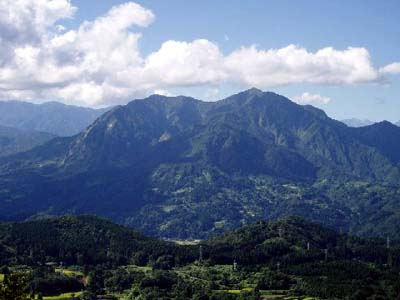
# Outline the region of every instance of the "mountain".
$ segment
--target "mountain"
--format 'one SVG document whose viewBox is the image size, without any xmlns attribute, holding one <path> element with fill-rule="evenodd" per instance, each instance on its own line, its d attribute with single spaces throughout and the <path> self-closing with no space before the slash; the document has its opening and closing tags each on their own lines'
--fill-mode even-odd
<svg viewBox="0 0 400 300">
<path fill-rule="evenodd" d="M 361 129 L 357 128 L 354 130 L 362 141 L 366 144 L 377 149 L 387 157 L 395 164 L 400 161 L 400 132 L 399 127 L 387 121 L 384 121 L 367 126 Z"/>
<path fill-rule="evenodd" d="M 167 97 L 155 95 L 143 100 L 135 100 L 124 106 L 114 108 L 101 116 L 83 132 L 75 137 L 57 138 L 28 152 L 0 159 L 0 215 L 8 219 L 21 219 L 38 214 L 90 213 L 110 218 L 118 222 L 134 226 L 147 234 L 172 238 L 204 238 L 262 219 L 274 219 L 290 215 L 297 215 L 357 234 L 398 235 L 396 227 L 400 219 L 399 157 L 395 151 L 400 128 L 386 124 L 359 128 L 351 128 L 330 118 L 321 110 L 311 106 L 301 106 L 278 94 L 252 89 L 216 102 L 204 102 L 188 97 Z"/>
<path fill-rule="evenodd" d="M 395 125 L 400 127 L 400 122 L 399 120 L 396 124 L 395 122 Z"/>
<path fill-rule="evenodd" d="M 29 150 L 39 145 L 43 144 L 56 136 L 48 133 L 39 132 L 35 131 L 26 131 L 10 127 L 0 126 L 0 156 L 5 156 Z"/>
<path fill-rule="evenodd" d="M 349 118 L 351 119 L 347 119 L 341 120 L 341 122 L 346 124 L 347 126 L 352 127 L 362 127 L 374 124 L 376 122 L 369 120 L 365 119 L 363 120 L 355 118 Z"/>
<path fill-rule="evenodd" d="M 55 135 L 62 136 L 71 136 L 77 134 L 83 130 L 102 114 L 109 109 L 94 109 L 68 105 L 56 102 L 49 102 L 41 104 L 36 104 L 18 101 L 0 101 L 0 125 L 4 126 L 17 128 L 23 130 L 45 132 Z"/>
</svg>

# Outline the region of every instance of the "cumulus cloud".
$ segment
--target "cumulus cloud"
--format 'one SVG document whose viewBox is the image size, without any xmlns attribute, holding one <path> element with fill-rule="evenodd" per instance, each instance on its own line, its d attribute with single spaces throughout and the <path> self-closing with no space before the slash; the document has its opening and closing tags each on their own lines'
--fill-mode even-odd
<svg viewBox="0 0 400 300">
<path fill-rule="evenodd" d="M 361 84 L 381 81 L 384 75 L 398 73 L 398 62 L 379 69 L 375 68 L 367 49 L 350 47 L 341 51 L 330 47 L 313 52 L 294 44 L 280 49 L 260 49 L 255 46 L 242 47 L 224 55 L 216 43 L 205 39 L 190 41 L 165 41 L 158 50 L 146 56 L 140 52 L 139 45 L 141 36 L 140 27 L 149 26 L 156 18 L 151 11 L 135 3 L 131 2 L 112 7 L 106 14 L 91 21 L 84 21 L 76 30 L 69 30 L 58 24 L 60 20 L 73 17 L 77 9 L 67 0 L 2 0 L 0 6 L 0 99 L 59 99 L 70 102 L 94 106 L 124 102 L 132 98 L 156 91 L 167 91 L 175 88 L 190 87 L 203 87 L 207 90 L 216 90 L 224 84 L 246 87 L 254 86 L 262 88 L 301 83 L 340 85 L 338 84 Z"/>
<path fill-rule="evenodd" d="M 2 0 L 0 6 L 0 17 L 1 39 L 3 45 L 6 42 L 13 42 L 14 44 L 39 41 L 49 33 L 48 31 L 59 19 L 71 18 L 74 14 L 77 8 L 71 5 L 70 0 L 54 0 L 50 1 L 46 0 Z"/>
<path fill-rule="evenodd" d="M 91 22 L 86 21 L 76 30 L 64 31 L 60 32 L 57 21 L 72 16 L 75 10 L 67 0 L 17 0 L 11 3 L 0 3 L 1 13 L 9 16 L 0 25 L 0 31 L 1 37 L 7 33 L 17 15 L 19 20 L 28 19 L 27 25 L 15 25 L 15 31 L 22 37 L 29 35 L 31 23 L 35 24 L 36 39 L 28 38 L 10 42 L 10 59 L 2 63 L 0 69 L 0 98 L 41 98 L 52 99 L 56 98 L 91 105 L 103 104 L 108 99 L 122 100 L 132 95 L 132 88 L 128 88 L 125 82 L 118 81 L 118 77 L 134 76 L 139 73 L 143 60 L 138 49 L 138 41 L 141 35 L 131 30 L 133 26 L 148 26 L 155 18 L 152 12 L 135 3 L 128 3 L 113 7 L 106 15 L 102 16 Z M 24 11 L 36 13 L 39 17 L 34 17 L 34 21 L 30 21 Z M 13 7 L 14 2 L 17 9 L 8 10 L 3 6 L 7 5 Z"/>
<path fill-rule="evenodd" d="M 375 81 L 379 79 L 379 73 L 373 66 L 368 51 L 363 48 L 350 48 L 343 50 L 336 50 L 330 47 L 321 49 L 314 53 L 310 52 L 303 48 L 294 45 L 290 45 L 282 49 L 259 50 L 254 46 L 247 48 L 244 47 L 230 54 L 226 59 L 226 66 L 233 73 L 238 75 L 236 79 L 249 85 L 266 86 L 272 86 L 296 83 L 339 84 L 355 84 Z"/>
<path fill-rule="evenodd" d="M 189 42 L 168 41 L 162 44 L 161 48 L 156 52 L 149 55 L 144 64 L 143 69 L 144 74 L 153 80 L 164 85 L 173 85 L 178 84 L 184 86 L 207 84 L 224 80 L 227 76 L 226 72 L 221 64 L 224 58 L 217 45 L 207 40 L 201 39 L 188 43 Z"/>
<path fill-rule="evenodd" d="M 302 95 L 294 97 L 293 99 L 294 101 L 295 102 L 299 104 L 327 104 L 332 100 L 328 97 L 322 96 L 318 94 L 313 94 L 308 92 L 304 92 Z"/>
<path fill-rule="evenodd" d="M 396 62 L 387 65 L 379 69 L 382 74 L 400 74 L 400 62 Z"/>
</svg>

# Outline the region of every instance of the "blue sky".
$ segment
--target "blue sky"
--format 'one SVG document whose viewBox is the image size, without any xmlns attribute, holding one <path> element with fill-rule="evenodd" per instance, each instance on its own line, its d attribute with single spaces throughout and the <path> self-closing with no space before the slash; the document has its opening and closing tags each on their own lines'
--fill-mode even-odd
<svg viewBox="0 0 400 300">
<path fill-rule="evenodd" d="M 110 67 L 101 66 L 101 72 L 83 84 L 79 83 L 86 91 L 77 90 L 76 84 L 72 87 L 65 87 L 65 79 L 57 92 L 43 87 L 43 81 L 35 92 L 14 93 L 22 98 L 59 97 L 61 101 L 93 106 L 109 104 L 113 90 L 118 96 L 115 101 L 123 103 L 130 99 L 154 92 L 176 95 L 185 94 L 207 100 L 216 100 L 254 85 L 264 90 L 271 90 L 303 103 L 309 103 L 322 108 L 331 116 L 338 119 L 354 117 L 378 121 L 384 119 L 395 121 L 400 120 L 400 73 L 398 64 L 389 72 L 380 71 L 386 66 L 400 61 L 400 1 L 289 1 L 285 0 L 273 1 L 204 0 L 200 1 L 168 0 L 134 1 L 153 15 L 146 20 L 122 30 L 141 35 L 136 44 L 132 44 L 139 62 L 134 62 L 117 70 L 131 78 L 152 76 L 132 70 L 131 65 L 143 63 L 151 54 L 160 52 L 160 48 L 167 41 L 186 42 L 184 51 L 179 43 L 170 44 L 167 50 L 157 57 L 157 72 L 165 72 L 160 66 L 170 69 L 176 61 L 165 55 L 186 55 L 186 51 L 201 54 L 211 48 L 210 56 L 219 56 L 212 61 L 200 60 L 199 66 L 207 65 L 200 71 L 211 75 L 203 81 L 194 70 L 181 69 L 194 77 L 187 81 L 174 74 L 166 74 L 167 80 L 154 79 L 157 84 L 141 81 L 128 81 L 138 87 L 135 91 L 117 88 L 127 81 L 120 81 L 106 91 L 99 89 L 97 81 Z M 65 27 L 60 35 L 72 30 L 79 31 L 85 21 L 93 22 L 101 16 L 107 15 L 114 6 L 123 5 L 126 1 L 87 0 L 83 1 L 73 0 L 69 3 L 76 8 L 68 17 L 61 16 L 50 26 L 60 24 Z M 294 44 L 294 50 L 288 54 L 293 61 L 285 70 L 280 70 L 279 62 L 271 71 L 268 64 L 281 55 L 262 53 L 261 62 L 267 64 L 249 75 L 243 69 L 255 68 L 258 63 L 240 65 L 228 57 L 243 47 L 249 50 L 237 56 L 245 61 L 252 61 L 252 45 L 258 52 L 282 49 Z M 331 67 L 342 54 L 364 62 L 368 58 L 366 74 L 360 74 L 366 66 L 346 61 L 340 68 Z M 320 65 L 316 52 L 330 46 L 337 52 L 329 54 L 328 63 Z M 302 48 L 310 58 L 297 71 L 295 79 L 291 78 L 291 68 L 297 68 L 296 59 L 303 56 Z M 225 67 L 227 57 L 229 66 L 223 75 L 219 73 L 217 60 L 224 60 Z M 366 50 L 353 53 L 345 52 L 349 46 Z M 206 40 L 200 46 L 192 45 L 193 41 L 201 39 Z M 262 68 L 268 69 L 266 78 L 262 78 Z M 355 68 L 354 74 L 347 74 L 347 68 Z M 275 69 L 278 73 L 279 80 L 272 79 Z M 82 51 L 81 45 L 70 52 Z M 312 79 L 308 80 L 308 74 L 314 74 Z M 87 70 L 75 74 L 88 74 Z M 103 47 L 100 39 L 97 47 Z M 324 71 L 330 74 L 324 79 Z M 349 78 L 341 81 L 341 75 Z M 99 101 L 85 100 L 90 97 Z M 238 73 L 231 77 L 229 72 Z"/>
<path fill-rule="evenodd" d="M 350 46 L 367 48 L 377 66 L 400 60 L 400 1 L 373 1 L 369 0 L 347 1 L 301 1 L 301 6 L 290 0 L 270 1 L 261 0 L 253 1 L 230 0 L 224 1 L 146 0 L 148 1 L 135 1 L 152 10 L 156 16 L 154 23 L 143 33 L 142 48 L 145 53 L 157 50 L 163 41 L 172 39 L 188 41 L 199 38 L 204 38 L 217 42 L 225 53 L 244 45 L 258 44 L 261 48 L 281 48 L 291 44 L 296 44 L 313 51 L 330 46 L 340 50 Z M 379 120 L 386 119 L 394 121 L 400 120 L 400 76 L 390 76 L 391 86 L 372 85 L 338 86 L 310 85 L 301 84 L 282 87 L 274 87 L 269 89 L 292 97 L 307 91 L 330 97 L 332 101 L 328 105 L 312 104 L 322 108 L 330 115 L 339 119 L 355 117 L 363 119 Z M 72 1 L 82 8 L 78 14 L 78 20 L 90 19 L 106 12 L 111 4 L 123 3 L 124 1 L 86 1 Z M 225 91 L 225 95 L 237 91 L 233 88 Z M 93 5 L 98 2 L 102 5 Z"/>
</svg>

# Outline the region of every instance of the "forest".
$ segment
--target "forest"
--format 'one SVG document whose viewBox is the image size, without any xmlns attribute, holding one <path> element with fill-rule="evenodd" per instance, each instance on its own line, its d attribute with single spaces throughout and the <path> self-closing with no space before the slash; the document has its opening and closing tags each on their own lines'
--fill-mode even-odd
<svg viewBox="0 0 400 300">
<path fill-rule="evenodd" d="M 44 299 L 48 300 L 69 299 L 81 300 L 108 299 L 216 299 L 400 299 L 400 248 L 397 242 L 389 239 L 367 239 L 339 233 L 333 230 L 297 217 L 289 217 L 273 222 L 260 221 L 203 241 L 170 242 L 147 237 L 134 230 L 94 216 L 85 215 L 51 218 L 19 223 L 2 223 L 0 232 L 0 299 Z"/>
</svg>

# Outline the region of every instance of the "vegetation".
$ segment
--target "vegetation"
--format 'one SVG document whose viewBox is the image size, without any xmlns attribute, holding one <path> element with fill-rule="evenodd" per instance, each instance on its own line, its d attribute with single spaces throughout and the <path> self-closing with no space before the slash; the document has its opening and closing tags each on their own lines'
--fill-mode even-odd
<svg viewBox="0 0 400 300">
<path fill-rule="evenodd" d="M 29 294 L 26 290 L 28 284 L 25 275 L 16 273 L 12 274 L 9 274 L 4 277 L 4 279 L 0 285 L 0 299 L 3 300 L 29 300 Z"/>
<path fill-rule="evenodd" d="M 23 223 L 2 224 L 1 244 L 7 251 L 1 254 L 2 267 L 0 271 L 6 274 L 0 288 L 2 299 L 74 299 L 88 300 L 97 299 L 210 299 L 217 300 L 228 299 L 237 300 L 242 299 L 397 299 L 400 295 L 400 281 L 398 277 L 400 269 L 400 248 L 395 240 L 389 244 L 383 239 L 365 239 L 337 233 L 323 226 L 293 217 L 274 222 L 258 222 L 213 238 L 196 245 L 177 245 L 148 238 L 131 229 L 91 216 L 67 216 Z M 92 247 L 90 260 L 84 250 Z M 34 245 L 35 251 L 27 251 L 26 245 Z M 7 298 L 11 291 L 20 298 Z M 59 249 L 58 253 L 54 252 L 55 244 Z M 78 257 L 68 261 L 67 257 Z M 101 253 L 103 249 L 107 250 L 106 254 Z"/>
</svg>

